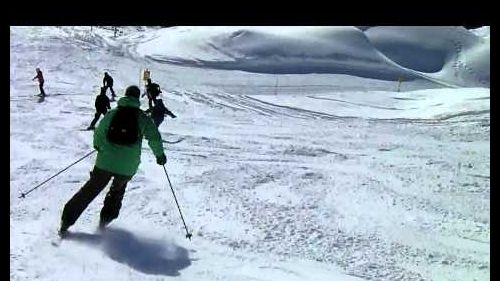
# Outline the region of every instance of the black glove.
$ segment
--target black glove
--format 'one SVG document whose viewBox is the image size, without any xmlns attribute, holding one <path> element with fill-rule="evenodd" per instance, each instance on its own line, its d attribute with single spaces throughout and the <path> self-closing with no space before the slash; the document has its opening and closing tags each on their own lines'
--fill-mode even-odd
<svg viewBox="0 0 500 281">
<path fill-rule="evenodd" d="M 165 113 L 167 115 L 171 117 L 172 118 L 176 118 L 176 117 L 171 111 L 167 110 Z"/>
<path fill-rule="evenodd" d="M 163 153 L 162 155 L 156 158 L 156 161 L 158 165 L 162 165 L 166 164 L 167 160 L 166 156 Z"/>
</svg>

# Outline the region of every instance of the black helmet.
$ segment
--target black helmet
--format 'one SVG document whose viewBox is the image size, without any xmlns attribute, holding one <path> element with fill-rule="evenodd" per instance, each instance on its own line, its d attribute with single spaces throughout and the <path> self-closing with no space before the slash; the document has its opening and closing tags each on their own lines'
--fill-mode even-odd
<svg viewBox="0 0 500 281">
<path fill-rule="evenodd" d="M 138 98 L 140 97 L 140 90 L 137 86 L 133 85 L 127 88 L 125 92 L 125 96 L 132 96 Z"/>
</svg>

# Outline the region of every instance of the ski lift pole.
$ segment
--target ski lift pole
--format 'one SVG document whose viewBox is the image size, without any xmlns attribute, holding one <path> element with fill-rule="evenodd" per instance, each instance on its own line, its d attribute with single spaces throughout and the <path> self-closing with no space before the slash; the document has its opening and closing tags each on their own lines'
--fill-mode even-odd
<svg viewBox="0 0 500 281">
<path fill-rule="evenodd" d="M 25 198 L 26 196 L 27 195 L 36 189 L 44 184 L 58 175 L 65 171 L 72 166 L 89 156 L 97 150 L 92 150 L 92 151 L 88 153 L 84 156 L 78 160 L 68 166 L 54 175 L 43 182 L 34 187 L 28 191 L 26 192 L 21 192 L 21 194 L 19 198 Z"/>
<path fill-rule="evenodd" d="M 400 88 L 403 81 L 403 79 L 404 78 L 400 77 L 399 76 L 398 83 L 399 81 L 397 91 L 400 92 Z"/>
<path fill-rule="evenodd" d="M 276 77 L 275 92 L 274 94 L 277 95 L 278 91 L 278 79 L 280 78 Z"/>
<path fill-rule="evenodd" d="M 165 165 L 163 165 L 164 170 L 170 187 L 178 209 L 182 220 L 186 231 L 186 239 L 187 237 L 190 241 L 193 233 L 189 233 L 189 232 L 184 219 L 180 208 L 174 191 L 168 175 L 167 171 L 165 167 Z"/>
<path fill-rule="evenodd" d="M 144 88 L 144 92 L 142 96 L 142 97 L 146 95 L 147 93 L 147 80 L 151 78 L 151 73 L 149 69 L 150 68 L 144 67 L 141 72 L 140 75 L 142 80 L 142 84 Z"/>
</svg>

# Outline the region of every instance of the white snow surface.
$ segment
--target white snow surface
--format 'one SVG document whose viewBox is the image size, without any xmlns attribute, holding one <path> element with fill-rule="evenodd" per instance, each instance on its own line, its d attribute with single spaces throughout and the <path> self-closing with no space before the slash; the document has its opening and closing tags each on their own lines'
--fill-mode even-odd
<svg viewBox="0 0 500 281">
<path fill-rule="evenodd" d="M 126 28 L 115 38 L 110 30 L 86 27 L 10 27 L 10 280 L 354 280 L 490 280 L 490 140 L 489 36 L 481 36 L 457 27 L 373 27 L 362 30 L 354 27 L 220 27 Z M 63 206 L 88 178 L 96 157 L 90 156 L 21 199 L 19 195 L 53 175 L 92 150 L 92 132 L 84 131 L 94 116 L 94 100 L 106 70 L 114 77 L 116 93 L 121 97 L 126 86 L 140 83 L 140 70 L 146 66 L 152 71 L 152 78 L 162 86 L 164 102 L 179 118 L 168 119 L 159 127 L 163 138 L 169 141 L 185 138 L 181 143 L 164 145 L 168 159 L 167 170 L 189 230 L 194 233 L 191 241 L 184 238 L 184 228 L 163 171 L 144 142 L 141 167 L 127 187 L 120 215 L 103 234 L 96 231 L 105 191 L 92 202 L 72 228 L 70 238 L 60 241 L 56 237 Z M 47 98 L 38 104 L 38 84 L 32 80 L 37 66 L 45 73 Z M 421 60 L 409 60 L 411 52 L 396 54 L 405 45 Z M 460 42 L 461 52 L 454 52 L 450 40 Z M 400 75 L 405 77 L 397 92 Z M 141 100 L 143 110 L 148 102 Z"/>
</svg>

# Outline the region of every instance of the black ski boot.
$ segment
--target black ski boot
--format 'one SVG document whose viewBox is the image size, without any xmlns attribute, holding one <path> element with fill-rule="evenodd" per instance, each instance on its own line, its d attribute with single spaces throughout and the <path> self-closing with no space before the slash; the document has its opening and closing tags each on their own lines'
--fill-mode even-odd
<svg viewBox="0 0 500 281">
<path fill-rule="evenodd" d="M 98 231 L 102 232 L 105 231 L 106 227 L 109 223 L 110 222 L 106 222 L 102 220 L 99 221 Z"/>
</svg>

